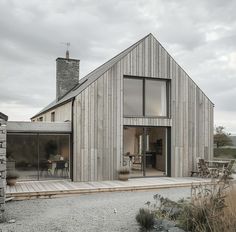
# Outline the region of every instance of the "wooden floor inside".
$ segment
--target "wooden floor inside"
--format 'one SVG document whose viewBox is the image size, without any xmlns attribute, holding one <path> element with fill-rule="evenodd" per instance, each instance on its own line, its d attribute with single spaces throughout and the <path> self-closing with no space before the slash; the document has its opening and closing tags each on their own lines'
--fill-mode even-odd
<svg viewBox="0 0 236 232">
<path fill-rule="evenodd" d="M 164 177 L 158 177 L 154 178 L 132 178 L 127 181 L 121 181 L 117 180 L 111 181 L 85 182 L 73 182 L 66 180 L 59 180 L 37 181 L 18 182 L 15 186 L 7 186 L 6 193 L 7 197 L 14 197 L 15 200 L 36 198 L 53 197 L 62 195 L 77 194 L 91 193 L 100 192 L 125 191 L 143 190 L 178 187 L 182 187 L 191 186 L 192 182 L 194 184 L 205 182 L 210 182 L 210 179 L 205 179 L 193 177 L 178 178 Z"/>
</svg>

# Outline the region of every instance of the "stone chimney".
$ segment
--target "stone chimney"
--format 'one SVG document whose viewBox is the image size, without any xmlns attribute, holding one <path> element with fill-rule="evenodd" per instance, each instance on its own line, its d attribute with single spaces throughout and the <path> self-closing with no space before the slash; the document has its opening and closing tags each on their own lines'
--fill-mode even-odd
<svg viewBox="0 0 236 232">
<path fill-rule="evenodd" d="M 67 93 L 79 83 L 79 70 L 80 60 L 73 59 L 69 59 L 69 53 L 67 57 L 68 58 L 57 58 L 56 61 L 56 98 L 58 102 L 66 93 Z"/>
</svg>

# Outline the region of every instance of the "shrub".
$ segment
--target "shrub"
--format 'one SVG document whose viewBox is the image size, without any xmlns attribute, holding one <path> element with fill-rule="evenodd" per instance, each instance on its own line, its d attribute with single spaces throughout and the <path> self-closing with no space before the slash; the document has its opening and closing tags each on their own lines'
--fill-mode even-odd
<svg viewBox="0 0 236 232">
<path fill-rule="evenodd" d="M 236 224 L 236 193 L 235 189 L 229 189 L 229 185 L 226 184 L 226 182 L 216 182 L 209 185 L 201 185 L 192 187 L 192 195 L 191 202 L 183 205 L 183 209 L 182 213 L 178 218 L 179 223 L 180 227 L 188 231 L 203 232 L 220 232 L 224 231 L 231 232 L 235 232 Z"/>
<path fill-rule="evenodd" d="M 226 207 L 224 208 L 223 213 L 221 217 L 216 226 L 219 230 L 217 231 L 223 231 L 225 230 L 230 232 L 236 230 L 236 186 L 234 186 L 226 197 L 225 200 Z"/>
<path fill-rule="evenodd" d="M 141 228 L 145 230 L 149 230 L 153 227 L 154 223 L 154 218 L 155 218 L 153 213 L 148 209 L 141 208 L 136 216 L 136 220 L 140 225 Z"/>
<path fill-rule="evenodd" d="M 236 185 L 231 186 L 226 178 L 222 177 L 221 179 L 207 184 L 193 185 L 191 189 L 191 199 L 182 199 L 176 202 L 157 194 L 153 197 L 155 201 L 153 204 L 149 201 L 145 204 L 149 207 L 146 209 L 141 208 L 136 216 L 136 219 L 142 228 L 146 229 L 150 229 L 154 224 L 158 222 L 155 226 L 157 226 L 166 220 L 175 222 L 177 227 L 179 227 L 186 231 L 203 232 L 221 232 L 225 231 L 230 232 L 235 232 L 236 224 Z"/>
</svg>

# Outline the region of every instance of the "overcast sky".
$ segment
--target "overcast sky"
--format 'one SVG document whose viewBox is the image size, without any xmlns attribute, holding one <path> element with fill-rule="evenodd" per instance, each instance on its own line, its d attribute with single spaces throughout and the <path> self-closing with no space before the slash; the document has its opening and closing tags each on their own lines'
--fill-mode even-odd
<svg viewBox="0 0 236 232">
<path fill-rule="evenodd" d="M 66 48 L 61 42 L 70 42 L 70 57 L 81 59 L 81 77 L 149 33 L 153 34 L 215 104 L 215 125 L 224 125 L 227 132 L 236 133 L 236 1 L 230 0 L 121 0 L 50 0 L 0 0 L 0 111 L 8 115 L 10 120 L 27 120 L 55 98 L 55 58 L 64 56 Z"/>
</svg>

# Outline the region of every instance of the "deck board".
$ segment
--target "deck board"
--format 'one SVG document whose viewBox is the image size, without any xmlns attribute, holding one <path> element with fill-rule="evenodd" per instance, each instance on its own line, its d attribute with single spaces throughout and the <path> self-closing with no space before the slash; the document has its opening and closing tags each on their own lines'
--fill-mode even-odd
<svg viewBox="0 0 236 232">
<path fill-rule="evenodd" d="M 8 197 L 15 197 L 15 199 L 27 199 L 37 197 L 49 197 L 62 195 L 73 194 L 77 194 L 112 191 L 125 191 L 142 190 L 155 189 L 177 187 L 184 187 L 191 186 L 191 184 L 209 183 L 212 180 L 193 177 L 195 178 L 171 178 L 165 177 L 163 178 L 133 178 L 128 181 L 120 181 L 116 180 L 112 181 L 86 182 L 72 182 L 68 180 L 57 180 L 37 181 L 19 182 L 14 186 L 7 186 L 6 193 Z"/>
<path fill-rule="evenodd" d="M 41 184 L 43 189 L 45 190 L 43 191 L 49 192 L 47 191 L 52 191 L 53 189 L 52 190 L 52 185 L 51 185 L 47 182 L 42 181 L 40 184 Z"/>
<path fill-rule="evenodd" d="M 24 184 L 28 187 L 26 188 L 28 188 L 29 192 L 36 192 L 35 188 L 33 188 L 33 182 L 28 182 Z"/>
<path fill-rule="evenodd" d="M 20 184 L 22 188 L 23 193 L 24 192 L 28 192 L 29 191 L 25 184 L 23 183 L 21 184 Z"/>
</svg>

